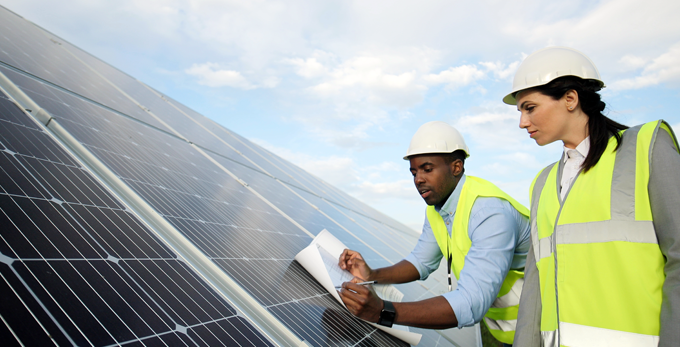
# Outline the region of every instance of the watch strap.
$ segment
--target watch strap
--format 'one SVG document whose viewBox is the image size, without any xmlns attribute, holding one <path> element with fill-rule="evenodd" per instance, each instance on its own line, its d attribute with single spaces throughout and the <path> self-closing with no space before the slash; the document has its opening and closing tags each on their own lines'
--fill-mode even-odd
<svg viewBox="0 0 680 347">
<path fill-rule="evenodd" d="M 384 307 L 381 311 L 379 319 L 378 324 L 389 327 L 392 327 L 396 316 L 396 311 L 392 302 L 384 300 Z"/>
</svg>

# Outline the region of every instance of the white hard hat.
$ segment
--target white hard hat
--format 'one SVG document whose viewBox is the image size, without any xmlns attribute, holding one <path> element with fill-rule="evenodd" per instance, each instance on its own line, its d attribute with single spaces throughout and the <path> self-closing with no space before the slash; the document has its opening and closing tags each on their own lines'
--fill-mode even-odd
<svg viewBox="0 0 680 347">
<path fill-rule="evenodd" d="M 421 154 L 440 153 L 451 153 L 457 150 L 462 150 L 466 153 L 466 157 L 469 157 L 469 150 L 460 132 L 450 125 L 441 121 L 432 121 L 422 125 L 413 136 L 406 155 L 403 159 L 407 161 L 410 156 Z"/>
<path fill-rule="evenodd" d="M 594 80 L 600 82 L 602 89 L 605 86 L 595 65 L 586 55 L 574 49 L 565 47 L 548 47 L 537 51 L 528 56 L 521 64 L 515 74 L 513 82 L 512 91 L 503 98 L 503 102 L 510 105 L 516 105 L 516 93 L 523 90 L 539 86 L 544 85 L 559 77 L 568 76 L 576 76 L 581 78 Z"/>
</svg>

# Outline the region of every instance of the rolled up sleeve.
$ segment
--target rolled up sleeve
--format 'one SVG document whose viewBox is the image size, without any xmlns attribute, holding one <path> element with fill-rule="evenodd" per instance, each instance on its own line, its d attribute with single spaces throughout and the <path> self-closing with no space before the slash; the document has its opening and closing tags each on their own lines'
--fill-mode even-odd
<svg viewBox="0 0 680 347">
<path fill-rule="evenodd" d="M 481 320 L 494 301 L 508 272 L 513 258 L 520 226 L 517 222 L 516 210 L 506 201 L 495 198 L 479 198 L 473 207 L 469 225 L 469 233 L 472 243 L 464 264 L 456 290 L 443 295 L 447 300 L 455 313 L 458 320 L 459 328 L 472 325 Z"/>
</svg>

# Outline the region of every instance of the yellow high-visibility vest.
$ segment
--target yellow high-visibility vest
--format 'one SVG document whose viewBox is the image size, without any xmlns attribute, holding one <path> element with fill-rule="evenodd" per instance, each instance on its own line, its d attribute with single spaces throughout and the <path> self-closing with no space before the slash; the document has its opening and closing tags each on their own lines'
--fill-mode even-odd
<svg viewBox="0 0 680 347">
<path fill-rule="evenodd" d="M 659 341 L 660 315 L 665 260 L 660 250 L 653 223 L 648 190 L 652 148 L 658 131 L 667 131 L 673 139 L 677 148 L 677 142 L 667 122 L 657 121 L 631 128 L 622 133 L 622 141 L 617 151 L 617 140 L 612 136 L 605 151 L 597 164 L 586 173 L 579 172 L 563 201 L 558 192 L 563 165 L 563 161 L 544 168 L 531 185 L 531 236 L 539 277 L 542 308 L 540 329 L 544 346 L 657 346 Z"/>
<path fill-rule="evenodd" d="M 467 176 L 459 197 L 450 237 L 442 216 L 435 210 L 434 206 L 427 206 L 427 217 L 442 254 L 451 258 L 451 270 L 458 280 L 464 265 L 466 256 L 472 243 L 468 233 L 469 220 L 473 204 L 478 197 L 496 197 L 507 201 L 524 216 L 529 217 L 529 210 L 520 204 L 493 184 L 485 180 L 471 176 Z M 507 274 L 495 301 L 484 316 L 484 321 L 493 336 L 503 343 L 512 344 L 514 339 L 520 295 L 523 283 L 524 272 L 510 269 Z"/>
</svg>

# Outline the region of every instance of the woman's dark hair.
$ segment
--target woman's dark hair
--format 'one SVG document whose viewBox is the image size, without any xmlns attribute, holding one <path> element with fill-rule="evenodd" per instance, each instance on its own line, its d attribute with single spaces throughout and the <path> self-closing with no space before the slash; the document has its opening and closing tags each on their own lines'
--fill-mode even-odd
<svg viewBox="0 0 680 347">
<path fill-rule="evenodd" d="M 617 144 L 616 150 L 619 147 L 621 140 L 620 130 L 628 129 L 628 127 L 612 120 L 605 116 L 602 112 L 606 106 L 598 92 L 601 88 L 601 84 L 597 81 L 593 80 L 588 80 L 573 76 L 564 76 L 556 79 L 545 85 L 534 88 L 543 94 L 551 97 L 556 100 L 560 100 L 569 90 L 575 90 L 578 95 L 580 107 L 588 117 L 588 131 L 590 138 L 590 147 L 589 152 L 582 166 L 585 173 L 597 164 L 608 144 L 609 139 L 612 135 L 616 138 Z"/>
</svg>

